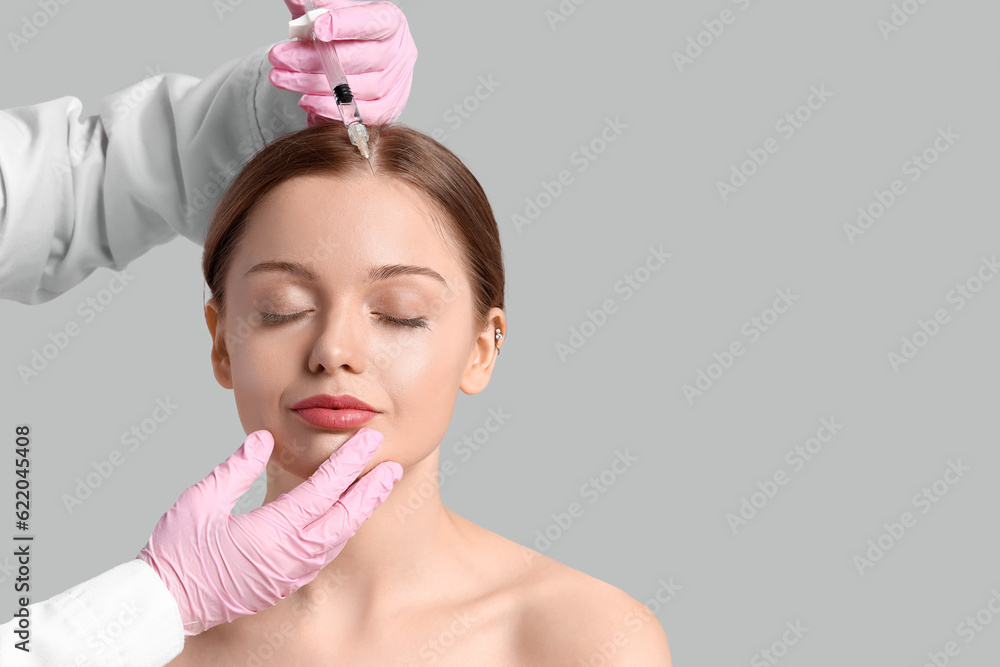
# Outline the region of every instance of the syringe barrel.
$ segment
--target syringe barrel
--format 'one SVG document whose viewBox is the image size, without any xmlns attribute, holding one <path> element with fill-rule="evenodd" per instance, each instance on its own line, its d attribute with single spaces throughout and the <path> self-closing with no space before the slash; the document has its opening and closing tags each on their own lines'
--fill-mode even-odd
<svg viewBox="0 0 1000 667">
<path fill-rule="evenodd" d="M 363 122 L 354 97 L 345 83 L 342 87 L 335 88 L 334 93 L 343 122 L 349 128 L 353 125 L 362 123 Z"/>
</svg>

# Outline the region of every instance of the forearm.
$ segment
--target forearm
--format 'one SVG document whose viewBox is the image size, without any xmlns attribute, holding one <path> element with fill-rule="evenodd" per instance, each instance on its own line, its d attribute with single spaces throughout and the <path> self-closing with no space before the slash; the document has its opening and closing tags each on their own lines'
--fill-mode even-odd
<svg viewBox="0 0 1000 667">
<path fill-rule="evenodd" d="M 49 301 L 79 283 L 101 266 L 119 270 L 154 246 L 180 235 L 202 244 L 212 210 L 227 183 L 243 163 L 275 136 L 306 126 L 306 115 L 298 106 L 299 94 L 275 88 L 268 80 L 267 46 L 222 66 L 202 80 L 181 74 L 158 74 L 103 99 L 99 115 L 82 118 L 80 100 L 69 96 L 37 105 L 0 111 L 0 297 L 33 304 Z"/>
<path fill-rule="evenodd" d="M 47 600 L 28 606 L 26 617 L 16 618 L 0 627 L 0 664 L 7 666 L 90 665 L 141 667 L 161 667 L 178 655 L 185 644 L 178 605 L 155 572 L 143 562 L 135 560 L 116 567 Z"/>
</svg>

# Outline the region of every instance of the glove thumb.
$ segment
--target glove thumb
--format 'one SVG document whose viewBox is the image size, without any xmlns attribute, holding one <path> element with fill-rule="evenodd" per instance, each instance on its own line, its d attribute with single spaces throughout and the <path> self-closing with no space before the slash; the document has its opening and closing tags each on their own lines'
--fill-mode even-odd
<svg viewBox="0 0 1000 667">
<path fill-rule="evenodd" d="M 273 436 L 266 430 L 259 430 L 250 434 L 238 450 L 215 469 L 204 481 L 206 492 L 212 496 L 220 509 L 230 512 L 238 500 L 251 486 L 264 470 L 272 452 L 274 443 Z"/>
</svg>

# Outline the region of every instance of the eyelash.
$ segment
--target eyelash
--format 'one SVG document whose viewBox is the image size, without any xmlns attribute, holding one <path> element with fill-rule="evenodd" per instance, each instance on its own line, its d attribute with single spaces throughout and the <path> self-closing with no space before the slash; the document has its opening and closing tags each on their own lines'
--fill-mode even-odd
<svg viewBox="0 0 1000 667">
<path fill-rule="evenodd" d="M 413 328 L 428 328 L 428 324 L 426 319 L 421 317 L 409 318 L 406 319 L 393 317 L 388 315 L 379 314 L 380 318 L 396 326 L 401 326 Z M 262 323 L 267 326 L 275 325 L 295 320 L 305 312 L 288 315 L 283 315 L 260 312 Z"/>
</svg>

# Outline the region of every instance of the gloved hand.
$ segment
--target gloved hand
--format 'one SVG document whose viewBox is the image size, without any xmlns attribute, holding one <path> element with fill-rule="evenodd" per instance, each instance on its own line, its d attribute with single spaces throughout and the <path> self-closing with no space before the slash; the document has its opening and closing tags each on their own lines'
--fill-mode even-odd
<svg viewBox="0 0 1000 667">
<path fill-rule="evenodd" d="M 334 42 L 338 56 L 365 124 L 387 124 L 396 120 L 402 112 L 410 92 L 417 50 L 402 11 L 390 2 L 358 2 L 354 0 L 314 0 L 317 7 L 331 10 L 318 17 L 313 25 L 317 39 Z M 269 75 L 271 83 L 279 88 L 304 93 L 298 105 L 308 112 L 308 126 L 317 123 L 316 115 L 340 121 L 340 113 L 315 48 L 309 41 L 293 40 L 275 45 L 269 52 L 269 61 L 274 66 Z M 306 13 L 301 0 L 285 0 L 294 19 Z"/>
<path fill-rule="evenodd" d="M 387 460 L 376 466 L 345 493 L 381 444 L 382 433 L 363 427 L 299 486 L 247 514 L 231 515 L 230 511 L 264 469 L 273 449 L 274 439 L 266 429 L 251 433 L 241 447 L 202 481 L 185 490 L 171 509 L 158 521 L 149 540 L 137 556 L 157 572 L 179 605 L 186 636 L 194 635 L 222 623 L 265 609 L 316 578 L 319 570 L 333 560 L 372 512 L 383 502 L 402 475 L 401 465 Z"/>
</svg>

